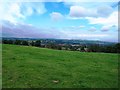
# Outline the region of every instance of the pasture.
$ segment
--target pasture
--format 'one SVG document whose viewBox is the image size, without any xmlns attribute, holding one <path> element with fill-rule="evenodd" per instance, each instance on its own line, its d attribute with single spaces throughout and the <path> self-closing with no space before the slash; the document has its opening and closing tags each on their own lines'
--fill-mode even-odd
<svg viewBox="0 0 120 90">
<path fill-rule="evenodd" d="M 117 54 L 105 53 L 99 53 L 71 51 L 58 50 L 54 50 L 45 48 L 32 47 L 32 46 L 7 45 L 3 44 L 2 47 L 2 84 L 3 88 L 117 88 L 118 82 L 118 56 Z"/>
</svg>

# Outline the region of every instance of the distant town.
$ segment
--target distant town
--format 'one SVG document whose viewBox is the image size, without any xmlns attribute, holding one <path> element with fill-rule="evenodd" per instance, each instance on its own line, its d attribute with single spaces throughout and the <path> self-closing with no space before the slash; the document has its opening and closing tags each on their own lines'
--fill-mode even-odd
<svg viewBox="0 0 120 90">
<path fill-rule="evenodd" d="M 106 42 L 100 41 L 84 40 L 75 40 L 59 39 L 38 39 L 22 38 L 3 38 L 2 41 L 3 44 L 10 44 L 21 45 L 30 46 L 34 46 L 38 47 L 47 48 L 61 50 L 77 51 L 84 52 L 97 52 L 112 53 L 119 53 L 120 51 L 120 43 Z"/>
</svg>

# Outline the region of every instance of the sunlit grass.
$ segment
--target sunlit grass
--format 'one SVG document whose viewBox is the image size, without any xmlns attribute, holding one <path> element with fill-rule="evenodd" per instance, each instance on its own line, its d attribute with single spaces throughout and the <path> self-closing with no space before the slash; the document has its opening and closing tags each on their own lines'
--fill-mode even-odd
<svg viewBox="0 0 120 90">
<path fill-rule="evenodd" d="M 118 69 L 117 71 L 118 65 L 118 55 L 116 54 L 96 53 L 90 53 L 69 51 L 51 50 L 53 49 L 40 48 L 23 46 L 9 45 L 3 45 L 3 52 L 2 56 L 3 60 L 3 87 L 5 88 L 9 87 L 20 88 L 31 88 L 29 87 L 36 88 L 85 88 L 105 88 L 103 87 L 109 88 L 113 88 L 117 87 L 118 79 Z"/>
</svg>

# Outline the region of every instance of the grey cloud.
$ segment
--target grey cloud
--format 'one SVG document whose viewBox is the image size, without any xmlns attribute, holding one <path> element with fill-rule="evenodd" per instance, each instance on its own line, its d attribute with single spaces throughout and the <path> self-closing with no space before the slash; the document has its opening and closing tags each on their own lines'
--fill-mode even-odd
<svg viewBox="0 0 120 90">
<path fill-rule="evenodd" d="M 98 7 L 97 12 L 99 15 L 100 16 L 104 17 L 108 16 L 113 12 L 113 8 L 111 6 L 106 5 Z"/>
<path fill-rule="evenodd" d="M 7 21 L 3 21 L 5 22 L 2 24 L 2 37 L 14 37 L 29 38 L 60 38 L 58 37 L 62 34 L 60 32 L 54 29 L 37 28 L 28 24 L 20 24 L 20 23 L 16 25 L 13 24 Z"/>
<path fill-rule="evenodd" d="M 69 16 L 72 18 L 78 18 L 91 17 L 107 17 L 113 12 L 113 8 L 111 6 L 105 5 L 98 7 L 94 8 L 96 9 L 89 8 L 85 8 L 81 6 L 77 5 L 79 6 L 71 6 L 70 9 Z"/>
</svg>

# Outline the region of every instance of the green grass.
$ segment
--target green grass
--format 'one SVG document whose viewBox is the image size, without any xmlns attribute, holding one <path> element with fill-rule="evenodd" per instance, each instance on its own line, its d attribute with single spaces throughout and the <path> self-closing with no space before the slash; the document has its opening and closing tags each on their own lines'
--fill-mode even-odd
<svg viewBox="0 0 120 90">
<path fill-rule="evenodd" d="M 0 43 L 0 89 L 2 89 L 2 45 Z"/>
<path fill-rule="evenodd" d="M 2 76 L 3 83 L 2 81 L 3 88 L 9 88 L 7 87 L 14 88 L 63 88 L 117 88 L 118 80 L 118 56 L 117 54 L 99 53 L 94 53 L 66 51 L 53 50 L 51 49 L 33 47 L 10 45 L 3 45 L 2 59 L 3 77 Z"/>
</svg>

